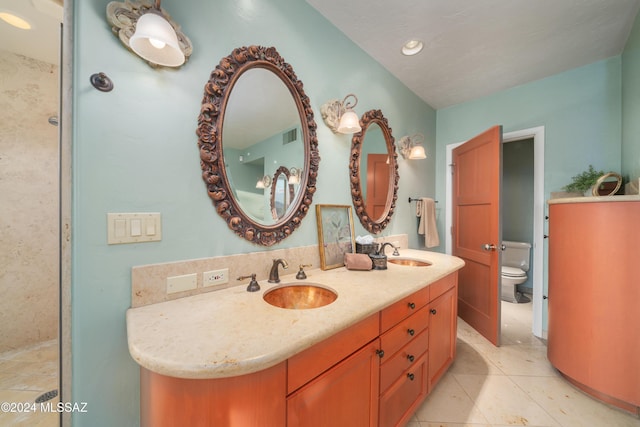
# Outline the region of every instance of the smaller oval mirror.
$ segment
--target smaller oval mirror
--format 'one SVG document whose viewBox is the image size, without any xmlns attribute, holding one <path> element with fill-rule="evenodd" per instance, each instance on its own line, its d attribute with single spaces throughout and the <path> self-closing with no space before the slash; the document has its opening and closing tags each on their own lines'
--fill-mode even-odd
<svg viewBox="0 0 640 427">
<path fill-rule="evenodd" d="M 296 194 L 295 187 L 291 179 L 291 175 L 289 170 L 287 167 L 281 166 L 275 173 L 272 181 L 271 190 L 270 205 L 272 218 L 276 221 L 284 217 L 288 210 L 294 200 Z"/>
<path fill-rule="evenodd" d="M 380 110 L 370 110 L 363 114 L 360 123 L 362 131 L 353 135 L 352 142 L 350 164 L 350 175 L 352 198 L 355 210 L 363 226 L 370 232 L 377 234 L 386 228 L 394 212 L 399 178 L 396 153 L 392 133 L 387 121 Z"/>
</svg>

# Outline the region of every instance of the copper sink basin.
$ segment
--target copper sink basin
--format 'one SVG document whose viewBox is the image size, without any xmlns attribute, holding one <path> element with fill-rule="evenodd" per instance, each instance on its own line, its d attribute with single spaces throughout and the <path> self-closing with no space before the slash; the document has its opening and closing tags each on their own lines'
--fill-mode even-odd
<svg viewBox="0 0 640 427">
<path fill-rule="evenodd" d="M 330 289 L 314 283 L 288 283 L 273 288 L 269 290 L 264 294 L 263 299 L 268 303 L 274 306 L 287 309 L 307 309 L 316 308 L 328 305 L 336 300 L 338 296 L 336 292 Z"/>
<path fill-rule="evenodd" d="M 429 262 L 415 259 L 405 258 L 389 258 L 387 261 L 394 264 L 406 266 L 421 267 L 429 266 L 432 264 Z"/>
</svg>

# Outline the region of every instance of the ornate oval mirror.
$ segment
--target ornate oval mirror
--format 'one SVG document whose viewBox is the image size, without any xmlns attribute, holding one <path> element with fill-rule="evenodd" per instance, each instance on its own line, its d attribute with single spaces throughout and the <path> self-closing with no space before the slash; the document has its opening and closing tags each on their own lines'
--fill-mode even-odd
<svg viewBox="0 0 640 427">
<path fill-rule="evenodd" d="M 353 135 L 352 141 L 350 163 L 350 178 L 352 199 L 356 213 L 362 224 L 369 232 L 377 234 L 386 228 L 394 212 L 399 179 L 396 153 L 391 128 L 380 110 L 371 110 L 364 113 L 360 121 L 362 131 Z"/>
<path fill-rule="evenodd" d="M 319 158 L 313 112 L 302 84 L 291 67 L 273 47 L 250 46 L 236 49 L 216 66 L 205 86 L 197 131 L 203 177 L 208 193 L 218 213 L 236 234 L 256 244 L 270 246 L 286 238 L 297 228 L 309 209 L 315 189 Z M 291 189 L 275 216 L 272 212 L 270 186 L 283 186 Z M 306 171 L 299 177 L 298 185 L 289 184 L 289 176 L 281 171 L 294 167 Z M 280 174 L 287 183 L 280 182 Z"/>
</svg>

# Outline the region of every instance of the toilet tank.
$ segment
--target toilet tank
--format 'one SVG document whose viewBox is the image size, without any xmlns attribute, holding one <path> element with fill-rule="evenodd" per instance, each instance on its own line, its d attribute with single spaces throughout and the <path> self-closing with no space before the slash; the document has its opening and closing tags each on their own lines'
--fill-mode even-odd
<svg viewBox="0 0 640 427">
<path fill-rule="evenodd" d="M 529 264 L 531 244 L 525 242 L 503 241 L 505 248 L 502 254 L 502 265 L 506 266 L 519 268 L 525 271 L 529 271 Z"/>
</svg>

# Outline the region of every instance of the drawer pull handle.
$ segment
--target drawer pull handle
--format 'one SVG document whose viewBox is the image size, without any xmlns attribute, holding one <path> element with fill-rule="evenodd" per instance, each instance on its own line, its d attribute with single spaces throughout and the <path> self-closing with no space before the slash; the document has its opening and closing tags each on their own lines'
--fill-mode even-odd
<svg viewBox="0 0 640 427">
<path fill-rule="evenodd" d="M 415 333 L 414 329 L 408 329 L 407 331 L 410 336 L 413 336 Z"/>
<path fill-rule="evenodd" d="M 408 373 L 407 376 L 410 381 L 414 381 L 415 377 L 416 376 L 412 373 Z"/>
<path fill-rule="evenodd" d="M 384 356 L 384 351 L 382 349 L 378 349 L 377 351 L 376 349 L 376 354 L 380 357 L 378 358 L 383 358 Z"/>
<path fill-rule="evenodd" d="M 432 309 L 430 310 L 431 314 L 435 315 L 437 313 L 436 309 Z"/>
<path fill-rule="evenodd" d="M 408 307 L 411 309 L 415 309 L 416 306 L 415 303 L 411 302 L 409 304 L 408 302 Z"/>
<path fill-rule="evenodd" d="M 407 358 L 410 361 L 408 362 L 413 362 L 415 358 L 414 357 L 413 355 L 408 355 Z"/>
</svg>

